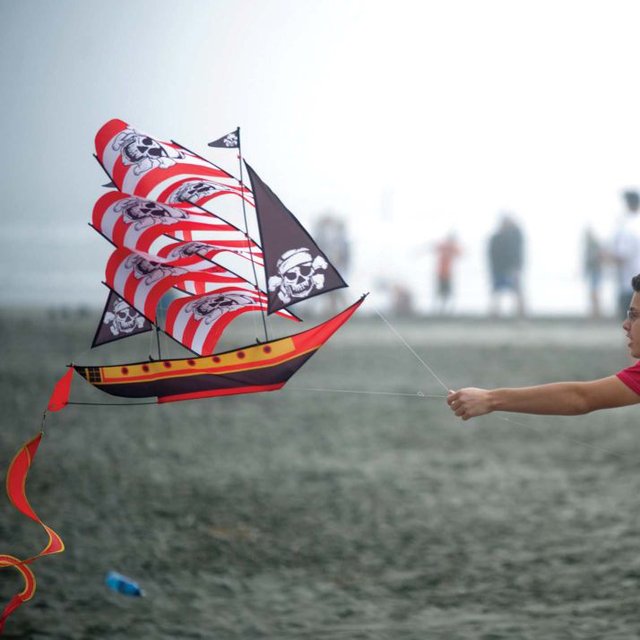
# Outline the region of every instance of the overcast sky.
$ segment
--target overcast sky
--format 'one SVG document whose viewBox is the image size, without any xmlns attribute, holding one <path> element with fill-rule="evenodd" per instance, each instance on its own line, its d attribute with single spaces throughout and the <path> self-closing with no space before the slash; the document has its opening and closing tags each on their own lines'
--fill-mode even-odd
<svg viewBox="0 0 640 640">
<path fill-rule="evenodd" d="M 94 132 L 114 116 L 162 139 L 173 138 L 207 155 L 206 142 L 241 125 L 244 154 L 291 210 L 307 225 L 329 207 L 345 217 L 354 246 L 354 268 L 347 276 L 355 296 L 385 278 L 415 287 L 418 304 L 427 309 L 432 289 L 433 256 L 424 247 L 454 228 L 467 251 L 459 264 L 456 290 L 461 310 L 484 310 L 487 304 L 486 241 L 502 210 L 514 211 L 527 236 L 527 290 L 534 313 L 580 311 L 586 308 L 580 261 L 580 238 L 587 223 L 607 238 L 620 211 L 619 190 L 640 183 L 640 92 L 638 80 L 640 3 L 633 1 L 565 1 L 470 0 L 377 2 L 370 0 L 144 0 L 76 1 L 0 0 L 0 81 L 3 89 L 0 167 L 4 227 L 0 295 L 3 304 L 42 303 L 101 304 L 106 294 L 101 282 L 108 245 L 86 226 L 105 177 L 92 158 Z"/>
</svg>

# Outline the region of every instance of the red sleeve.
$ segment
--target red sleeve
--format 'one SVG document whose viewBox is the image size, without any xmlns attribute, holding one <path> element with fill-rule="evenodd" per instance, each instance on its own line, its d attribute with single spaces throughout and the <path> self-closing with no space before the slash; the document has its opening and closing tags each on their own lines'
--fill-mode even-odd
<svg viewBox="0 0 640 640">
<path fill-rule="evenodd" d="M 616 375 L 623 383 L 637 394 L 640 395 L 640 360 L 636 364 L 623 370 L 619 371 Z"/>
</svg>

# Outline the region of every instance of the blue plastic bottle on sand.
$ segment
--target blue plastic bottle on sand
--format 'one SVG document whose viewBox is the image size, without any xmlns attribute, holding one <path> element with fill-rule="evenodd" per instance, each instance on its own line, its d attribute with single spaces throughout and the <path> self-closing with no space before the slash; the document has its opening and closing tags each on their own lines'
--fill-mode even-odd
<svg viewBox="0 0 640 640">
<path fill-rule="evenodd" d="M 105 579 L 105 584 L 111 589 L 126 596 L 137 597 L 143 596 L 143 592 L 138 583 L 123 575 L 114 571 L 107 572 Z"/>
</svg>

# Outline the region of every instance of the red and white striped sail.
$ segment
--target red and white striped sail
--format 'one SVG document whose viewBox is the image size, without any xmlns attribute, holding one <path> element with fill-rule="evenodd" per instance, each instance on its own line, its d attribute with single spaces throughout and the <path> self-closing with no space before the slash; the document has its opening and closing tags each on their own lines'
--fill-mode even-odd
<svg viewBox="0 0 640 640">
<path fill-rule="evenodd" d="M 216 262 L 221 259 L 222 254 L 229 253 L 251 262 L 253 256 L 253 262 L 258 266 L 263 266 L 263 257 L 261 253 L 257 255 L 250 253 L 247 248 L 241 249 L 227 244 L 223 242 L 191 240 L 179 240 L 167 244 L 161 247 L 155 252 L 158 256 L 166 259 L 172 261 L 180 260 L 180 264 L 196 265 L 200 263 L 204 263 L 214 261 Z M 205 263 L 201 268 L 206 268 Z"/>
<path fill-rule="evenodd" d="M 189 256 L 176 260 L 169 260 L 150 254 L 118 248 L 111 256 L 107 264 L 106 282 L 109 287 L 152 322 L 156 322 L 156 310 L 162 297 L 175 287 L 187 292 L 193 291 L 195 283 L 203 283 L 207 289 L 206 293 L 195 295 L 185 295 L 169 303 L 164 331 L 186 347 L 202 355 L 211 353 L 225 327 L 237 316 L 248 311 L 265 311 L 267 297 L 244 279 L 211 262 L 200 259 L 195 261 Z M 293 320 L 300 320 L 286 309 L 277 313 L 282 317 Z"/>
<path fill-rule="evenodd" d="M 188 202 L 201 206 L 213 200 L 226 196 L 245 199 L 247 203 L 252 204 L 251 192 L 230 174 L 174 143 L 162 141 L 137 130 L 122 120 L 114 119 L 107 122 L 98 132 L 95 139 L 96 155 L 116 186 L 123 192 L 168 204 Z"/>
<path fill-rule="evenodd" d="M 101 196 L 94 205 L 92 223 L 95 228 L 117 246 L 123 246 L 133 250 L 148 252 L 155 241 L 163 235 L 175 235 L 186 232 L 199 240 L 230 251 L 235 251 L 251 259 L 251 255 L 262 264 L 262 252 L 259 246 L 242 231 L 212 214 L 206 213 L 188 204 L 179 204 L 170 206 L 116 191 L 109 191 Z"/>
<path fill-rule="evenodd" d="M 164 330 L 176 340 L 199 355 L 208 355 L 212 353 L 224 329 L 241 314 L 252 311 L 266 311 L 267 297 L 263 294 L 243 287 L 221 286 L 215 292 L 173 300 L 168 307 Z"/>
<path fill-rule="evenodd" d="M 174 263 L 146 253 L 132 251 L 126 248 L 115 249 L 108 261 L 105 276 L 107 285 L 148 319 L 152 322 L 156 322 L 156 309 L 161 297 L 174 287 L 179 287 L 189 282 L 202 282 L 225 286 L 245 284 L 245 280 L 210 262 L 208 270 L 196 270 L 189 266 L 183 267 L 178 262 Z"/>
</svg>

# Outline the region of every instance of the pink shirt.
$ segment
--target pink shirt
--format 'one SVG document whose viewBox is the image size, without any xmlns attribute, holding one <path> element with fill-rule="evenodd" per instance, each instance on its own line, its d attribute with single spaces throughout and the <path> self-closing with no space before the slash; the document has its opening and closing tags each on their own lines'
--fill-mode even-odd
<svg viewBox="0 0 640 640">
<path fill-rule="evenodd" d="M 636 393 L 640 395 L 640 361 L 632 366 L 618 372 L 616 375 L 623 383 Z"/>
</svg>

